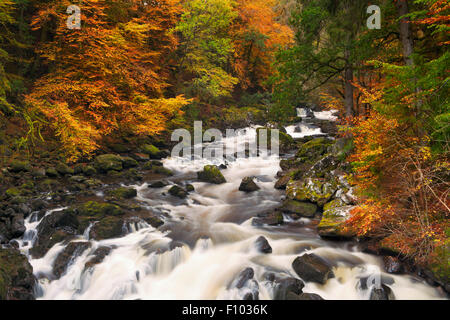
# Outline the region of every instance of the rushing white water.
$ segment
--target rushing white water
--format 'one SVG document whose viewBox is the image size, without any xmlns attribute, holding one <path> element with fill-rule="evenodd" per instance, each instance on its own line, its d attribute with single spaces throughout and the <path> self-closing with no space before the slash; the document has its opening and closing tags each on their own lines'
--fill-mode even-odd
<svg viewBox="0 0 450 320">
<path fill-rule="evenodd" d="M 221 185 L 193 182 L 195 190 L 185 201 L 162 195 L 169 187 L 161 189 L 149 189 L 147 183 L 138 186 L 138 199 L 155 209 L 169 214 L 164 226 L 157 230 L 144 223 L 129 228 L 129 234 L 121 238 L 98 241 L 88 239 L 88 232 L 73 241 L 89 241 L 90 247 L 72 261 L 64 275 L 59 279 L 53 280 L 52 267 L 57 256 L 65 247 L 58 243 L 42 259 L 30 259 L 35 274 L 39 277 L 39 299 L 242 299 L 245 293 L 259 290 L 259 299 L 274 299 L 273 283 L 266 280 L 265 273 L 274 272 L 282 276 L 298 277 L 291 266 L 293 260 L 300 255 L 313 252 L 336 263 L 335 278 L 322 285 L 307 282 L 303 292 L 320 294 L 324 299 L 367 299 L 369 290 L 357 290 L 359 278 L 382 269 L 381 259 L 358 251 L 354 245 L 330 243 L 320 239 L 308 224 L 309 220 L 287 222 L 284 226 L 259 228 L 252 226 L 251 222 L 254 216 L 277 206 L 282 196 L 274 187 L 279 166 L 279 157 L 272 156 L 263 158 L 238 159 L 229 163 L 227 169 L 223 170 L 227 183 Z M 388 275 L 396 281 L 390 286 L 397 299 L 437 299 L 441 297 L 439 292 L 422 281 L 407 275 Z M 194 161 L 178 158 L 168 158 L 163 165 L 177 173 L 171 180 L 188 179 L 209 161 Z M 26 254 L 34 241 L 38 222 L 31 217 L 26 222 L 27 231 L 20 245 Z M 239 289 L 232 285 L 238 274 L 248 266 L 255 270 L 254 281 Z M 102 262 L 89 268 L 84 267 L 96 249 L 105 246 L 113 249 Z M 248 176 L 254 176 L 260 190 L 250 194 L 238 191 L 241 179 Z M 273 250 L 272 254 L 262 254 L 256 248 L 254 242 L 260 236 L 266 236 Z M 173 239 L 186 243 L 166 251 L 157 249 L 168 248 Z M 254 139 L 257 131 L 250 127 L 244 136 Z M 229 139 L 224 139 L 223 144 L 234 143 Z"/>
<path fill-rule="evenodd" d="M 338 111 L 336 110 L 326 110 L 324 111 L 314 112 L 314 117 L 317 119 L 322 120 L 335 121 L 339 118 L 335 115 Z"/>
</svg>

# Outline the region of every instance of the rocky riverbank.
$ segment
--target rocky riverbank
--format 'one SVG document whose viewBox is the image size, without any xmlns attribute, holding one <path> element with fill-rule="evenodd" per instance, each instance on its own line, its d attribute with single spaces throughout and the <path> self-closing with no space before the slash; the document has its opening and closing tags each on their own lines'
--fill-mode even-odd
<svg viewBox="0 0 450 320">
<path fill-rule="evenodd" d="M 145 226 L 161 228 L 169 214 L 150 205 L 138 197 L 138 189 L 129 185 L 141 185 L 146 181 L 148 190 L 160 190 L 164 196 L 183 201 L 196 191 L 192 183 L 197 181 L 212 185 L 226 184 L 227 180 L 221 172 L 226 166 L 207 165 L 193 177 L 172 180 L 172 171 L 166 168 L 161 160 L 168 155 L 168 146 L 161 143 L 157 146 L 147 143 L 132 151 L 122 145 L 113 146 L 114 153 L 101 154 L 88 161 L 70 166 L 60 161 L 48 161 L 45 166 L 19 160 L 13 161 L 1 171 L 0 222 L 0 267 L 0 299 L 31 299 L 35 297 L 38 279 L 44 277 L 50 281 L 60 279 L 77 257 L 89 252 L 89 259 L 81 266 L 82 270 L 89 270 L 101 263 L 115 249 L 115 245 L 103 245 L 93 248 L 91 242 L 123 237 Z M 252 220 L 252 226 L 266 228 L 282 226 L 289 221 L 300 221 L 307 219 L 307 227 L 311 228 L 327 241 L 349 241 L 361 247 L 367 252 L 383 255 L 387 274 L 418 273 L 426 278 L 430 285 L 446 287 L 428 272 L 417 269 L 399 255 L 369 239 L 357 239 L 354 232 L 344 226 L 349 213 L 357 204 L 354 190 L 347 177 L 350 171 L 349 165 L 345 160 L 352 148 L 350 139 L 337 139 L 333 137 L 336 127 L 331 123 L 324 125 L 322 120 L 322 127 L 329 135 L 310 136 L 294 139 L 283 130 L 280 134 L 281 145 L 280 149 L 285 155 L 281 161 L 275 188 L 285 192 L 285 199 L 274 210 L 258 213 Z M 306 282 L 323 284 L 336 276 L 333 271 L 335 264 L 312 253 L 297 257 L 292 263 L 292 268 L 299 277 Z M 279 299 L 312 300 L 322 299 L 318 294 L 303 292 L 304 282 L 296 278 L 281 276 L 276 273 L 268 273 L 264 277 L 275 288 L 274 298 Z M 59 243 L 65 247 L 55 257 L 50 275 L 34 273 L 24 253 L 31 259 L 40 259 Z M 238 290 L 256 288 L 253 268 L 246 268 L 229 287 Z M 252 175 L 242 179 L 236 191 L 251 195 L 262 188 Z M 390 279 L 384 280 L 383 286 L 370 293 L 370 299 L 392 299 L 393 295 L 389 288 Z M 158 245 L 156 249 L 151 245 L 145 250 L 162 254 L 186 245 L 173 240 Z M 262 254 L 271 254 L 272 248 L 266 238 L 260 236 L 254 244 Z M 242 295 L 247 299 L 257 299 L 259 290 L 254 290 Z M 27 229 L 26 223 L 40 223 L 33 229 Z"/>
</svg>

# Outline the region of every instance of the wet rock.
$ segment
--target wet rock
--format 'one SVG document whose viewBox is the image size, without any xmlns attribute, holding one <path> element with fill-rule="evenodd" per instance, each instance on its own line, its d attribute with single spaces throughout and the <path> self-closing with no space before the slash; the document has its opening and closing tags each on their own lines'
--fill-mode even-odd
<svg viewBox="0 0 450 320">
<path fill-rule="evenodd" d="M 58 163 L 56 167 L 55 168 L 58 173 L 62 175 L 67 175 L 74 174 L 74 170 L 65 164 L 63 163 Z"/>
<path fill-rule="evenodd" d="M 129 199 L 133 198 L 137 196 L 137 190 L 133 188 L 124 187 L 120 187 L 112 190 L 110 190 L 106 193 L 110 196 L 113 197 L 120 199 Z"/>
<path fill-rule="evenodd" d="M 153 189 L 162 188 L 168 185 L 167 184 L 167 183 L 163 181 L 158 181 L 151 183 L 149 186 L 149 188 L 155 188 Z"/>
<path fill-rule="evenodd" d="M 53 272 L 57 279 L 58 279 L 65 273 L 69 265 L 74 262 L 76 258 L 83 254 L 83 252 L 89 248 L 90 246 L 89 242 L 83 241 L 81 242 L 72 242 L 68 244 L 65 248 L 57 257 L 54 263 L 53 268 Z"/>
<path fill-rule="evenodd" d="M 105 154 L 96 157 L 95 160 L 94 164 L 96 169 L 101 172 L 105 173 L 109 171 L 122 171 L 123 167 L 122 162 L 122 158 L 119 156 L 111 154 Z"/>
<path fill-rule="evenodd" d="M 147 145 L 143 145 L 141 148 L 142 153 L 149 155 L 150 158 L 153 159 L 162 159 L 164 156 L 160 150 L 156 146 L 149 144 L 145 144 Z"/>
<path fill-rule="evenodd" d="M 199 180 L 205 182 L 216 184 L 219 184 L 226 183 L 226 179 L 220 171 L 218 167 L 214 165 L 205 165 L 203 171 L 197 173 L 198 177 Z"/>
<path fill-rule="evenodd" d="M 316 213 L 318 208 L 317 205 L 313 204 L 314 203 L 303 202 L 295 200 L 286 200 L 280 210 L 285 213 L 297 215 L 301 217 L 306 217 L 310 218 L 314 217 L 315 213 Z"/>
<path fill-rule="evenodd" d="M 233 284 L 232 286 L 237 288 L 240 289 L 246 284 L 246 282 L 254 278 L 254 270 L 251 268 L 247 268 L 243 270 L 233 282 Z"/>
<path fill-rule="evenodd" d="M 170 195 L 177 197 L 181 199 L 183 199 L 187 197 L 188 193 L 182 188 L 176 185 L 173 185 L 168 191 Z"/>
<path fill-rule="evenodd" d="M 327 280 L 334 277 L 334 274 L 332 270 L 332 266 L 324 259 L 314 254 L 305 254 L 298 257 L 293 261 L 292 266 L 294 270 L 300 278 L 307 282 L 317 282 L 315 283 L 325 284 Z"/>
<path fill-rule="evenodd" d="M 303 162 L 315 163 L 317 161 L 324 155 L 326 154 L 328 147 L 333 146 L 333 141 L 324 137 L 320 137 L 307 142 L 301 145 L 299 149 L 296 154 L 296 158 Z"/>
<path fill-rule="evenodd" d="M 24 219 L 23 214 L 18 214 L 14 216 L 13 217 L 11 223 L 11 234 L 12 238 L 17 238 L 22 237 L 26 230 L 26 228 L 24 224 Z"/>
<path fill-rule="evenodd" d="M 98 172 L 97 171 L 93 166 L 88 165 L 83 167 L 82 171 L 84 175 L 89 177 L 94 175 Z"/>
<path fill-rule="evenodd" d="M 100 221 L 94 225 L 92 227 L 89 233 L 89 238 L 97 240 L 97 241 L 102 240 L 122 237 L 126 233 L 124 229 L 124 220 L 118 217 L 110 216 L 104 218 Z"/>
<path fill-rule="evenodd" d="M 379 287 L 373 286 L 371 290 L 369 300 L 395 300 L 395 296 L 392 291 L 389 287 L 383 284 Z"/>
<path fill-rule="evenodd" d="M 241 191 L 248 192 L 252 192 L 256 191 L 260 189 L 261 188 L 257 186 L 252 177 L 245 177 L 241 182 L 239 189 Z"/>
<path fill-rule="evenodd" d="M 289 174 L 287 174 L 278 179 L 277 182 L 275 184 L 275 189 L 281 190 L 285 190 L 291 178 Z"/>
<path fill-rule="evenodd" d="M 138 162 L 134 159 L 130 157 L 122 157 L 123 165 L 123 166 L 125 169 L 137 167 L 138 166 Z"/>
<path fill-rule="evenodd" d="M 29 216 L 29 213 L 30 215 L 32 211 L 30 207 L 24 203 L 20 203 L 22 204 L 19 204 L 18 208 L 18 212 L 23 214 L 25 218 Z"/>
<path fill-rule="evenodd" d="M 25 172 L 27 172 L 31 170 L 31 167 L 29 162 L 27 161 L 13 160 L 10 164 L 10 168 L 9 170 L 14 173 Z"/>
<path fill-rule="evenodd" d="M 262 226 L 267 225 L 271 226 L 280 225 L 284 222 L 282 213 L 278 211 L 274 211 L 274 212 L 262 214 L 258 215 L 258 217 L 253 218 L 252 223 L 253 226 Z"/>
<path fill-rule="evenodd" d="M 191 184 L 186 184 L 185 188 L 187 192 L 191 192 L 195 191 L 195 187 Z"/>
<path fill-rule="evenodd" d="M 294 278 L 290 277 L 290 278 L 279 279 L 275 281 L 274 294 L 274 300 L 286 300 L 288 299 L 288 295 L 291 294 L 300 295 L 302 292 L 303 287 L 304 289 L 304 284 L 301 280 Z"/>
<path fill-rule="evenodd" d="M 399 274 L 403 272 L 404 270 L 403 265 L 399 259 L 395 257 L 389 256 L 384 256 L 383 259 L 384 265 L 386 272 L 393 274 Z"/>
<path fill-rule="evenodd" d="M 54 178 L 59 176 L 59 175 L 56 169 L 52 167 L 51 167 L 46 170 L 46 175 L 51 178 Z"/>
<path fill-rule="evenodd" d="M 121 216 L 126 213 L 118 206 L 113 204 L 108 203 L 104 203 L 93 201 L 89 201 L 81 205 L 76 208 L 79 216 L 87 217 L 91 217 L 95 220 L 99 220 L 107 216 Z"/>
<path fill-rule="evenodd" d="M 23 255 L 16 249 L 4 249 L 0 248 L 0 300 L 35 300 L 33 292 L 36 282 L 36 280 L 33 274 L 33 270 L 26 257 Z"/>
<path fill-rule="evenodd" d="M 37 238 L 33 248 L 29 251 L 34 258 L 40 258 L 45 255 L 46 252 L 57 243 L 71 239 L 77 234 L 77 230 L 79 226 L 79 222 L 73 210 L 66 210 L 54 212 L 44 217 L 37 227 Z"/>
<path fill-rule="evenodd" d="M 318 204 L 319 206 L 323 206 L 330 201 L 333 195 L 337 189 L 337 182 L 333 181 L 325 181 L 322 179 L 312 178 L 308 178 L 300 181 L 295 181 L 291 180 L 288 184 L 286 190 L 286 194 L 289 199 L 301 201 L 306 201 Z"/>
<path fill-rule="evenodd" d="M 93 256 L 85 265 L 85 269 L 87 269 L 91 268 L 100 263 L 103 262 L 104 258 L 109 255 L 113 248 L 105 246 L 101 246 L 94 251 Z"/>
<path fill-rule="evenodd" d="M 153 173 L 158 174 L 164 175 L 167 176 L 172 176 L 173 174 L 174 173 L 170 170 L 162 166 L 153 166 L 151 170 L 152 170 Z"/>
<path fill-rule="evenodd" d="M 377 273 L 373 274 L 369 275 L 371 276 L 365 276 L 360 278 L 358 283 L 357 284 L 357 288 L 360 290 L 366 290 L 374 286 L 378 287 L 381 285 L 391 285 L 395 283 L 395 281 L 392 277 Z"/>
<path fill-rule="evenodd" d="M 255 242 L 255 245 L 258 251 L 265 254 L 269 254 L 272 253 L 272 248 L 266 238 L 262 236 L 259 236 Z"/>
<path fill-rule="evenodd" d="M 348 239 L 356 236 L 356 232 L 345 225 L 350 216 L 350 212 L 356 207 L 354 206 L 347 206 L 341 200 L 337 199 L 328 203 L 324 207 L 324 211 L 321 220 L 318 226 L 318 231 L 320 236 L 325 238 L 342 239 Z"/>
</svg>

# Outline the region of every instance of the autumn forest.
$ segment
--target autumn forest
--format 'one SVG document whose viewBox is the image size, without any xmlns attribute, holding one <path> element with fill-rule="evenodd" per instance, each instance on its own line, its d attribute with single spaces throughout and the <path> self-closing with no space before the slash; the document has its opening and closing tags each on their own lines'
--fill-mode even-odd
<svg viewBox="0 0 450 320">
<path fill-rule="evenodd" d="M 450 287 L 449 251 L 450 221 L 450 103 L 449 99 L 450 39 L 450 2 L 444 0 L 4 0 L 0 0 L 0 299 L 247 299 L 304 300 L 358 298 L 374 300 L 448 298 Z M 177 128 L 193 132 L 194 122 L 202 121 L 203 130 L 246 128 L 245 139 L 254 133 L 258 145 L 260 129 L 279 129 L 280 156 L 264 159 L 251 158 L 196 164 L 169 156 L 176 142 L 170 137 Z M 360 279 L 380 264 L 381 282 L 371 287 Z M 62 283 L 72 283 L 75 276 L 84 286 L 62 289 Z M 205 266 L 213 260 L 227 271 Z M 16 274 L 25 275 L 20 284 L 13 280 Z M 102 275 L 111 274 L 112 281 L 103 280 Z M 343 294 L 335 297 L 331 286 Z M 338 278 L 345 271 L 350 280 Z M 254 245 L 258 258 L 248 249 Z M 193 284 L 208 283 L 208 289 Z M 267 273 L 276 270 L 270 281 Z M 193 272 L 204 268 L 204 275 Z"/>
</svg>

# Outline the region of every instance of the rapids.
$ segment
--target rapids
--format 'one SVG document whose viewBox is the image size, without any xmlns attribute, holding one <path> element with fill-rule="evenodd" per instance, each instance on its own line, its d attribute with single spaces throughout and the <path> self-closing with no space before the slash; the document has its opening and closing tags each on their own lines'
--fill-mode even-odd
<svg viewBox="0 0 450 320">
<path fill-rule="evenodd" d="M 60 279 L 55 280 L 52 274 L 52 267 L 58 254 L 64 249 L 65 245 L 57 244 L 41 259 L 29 259 L 39 283 L 36 293 L 37 299 L 242 299 L 246 292 L 259 291 L 259 299 L 274 299 L 273 283 L 266 280 L 267 272 L 273 272 L 280 276 L 298 277 L 291 266 L 293 260 L 300 255 L 312 252 L 338 264 L 335 270 L 336 278 L 330 279 L 324 286 L 307 282 L 303 291 L 318 294 L 325 299 L 368 299 L 369 290 L 358 289 L 359 278 L 376 273 L 393 278 L 395 282 L 390 286 L 397 299 L 439 299 L 442 295 L 439 291 L 412 275 L 388 275 L 383 273 L 383 263 L 381 258 L 361 252 L 355 243 L 337 243 L 322 240 L 309 224 L 310 220 L 286 221 L 285 225 L 274 227 L 254 227 L 251 222 L 256 214 L 270 210 L 278 206 L 284 194 L 274 188 L 280 159 L 276 156 L 242 158 L 227 163 L 227 168 L 222 171 L 228 183 L 219 186 L 195 181 L 195 173 L 210 161 L 178 158 L 164 159 L 164 165 L 176 173 L 169 181 L 191 181 L 196 190 L 184 200 L 165 195 L 169 186 L 162 189 L 149 189 L 147 183 L 133 186 L 138 190 L 137 199 L 154 210 L 158 210 L 166 215 L 165 224 L 157 230 L 143 222 L 129 226 L 127 235 L 120 238 L 97 241 L 88 239 L 88 231 L 74 241 L 90 241 L 90 248 L 72 259 L 67 271 Z M 34 214 L 26 219 L 27 231 L 20 243 L 21 251 L 27 255 L 36 237 L 36 228 L 39 222 Z M 254 281 L 245 287 L 237 290 L 233 283 L 239 273 L 247 267 L 253 268 L 255 272 Z M 101 263 L 85 270 L 84 265 L 92 257 L 92 253 L 100 246 L 110 246 L 112 250 Z M 241 179 L 248 176 L 254 176 L 260 190 L 250 194 L 238 191 Z M 261 254 L 253 244 L 259 236 L 265 236 L 273 250 L 271 254 Z M 321 134 L 321 130 L 305 124 L 297 134 L 303 136 Z M 242 138 L 256 139 L 256 128 L 248 128 Z M 167 246 L 174 241 L 181 243 L 172 250 L 163 252 L 156 249 Z M 332 113 L 320 113 L 315 116 L 332 120 Z M 233 139 L 225 138 L 218 146 L 234 143 Z M 287 131 L 295 137 L 294 132 L 288 126 Z M 244 139 L 238 139 L 238 143 L 243 143 Z"/>
</svg>

